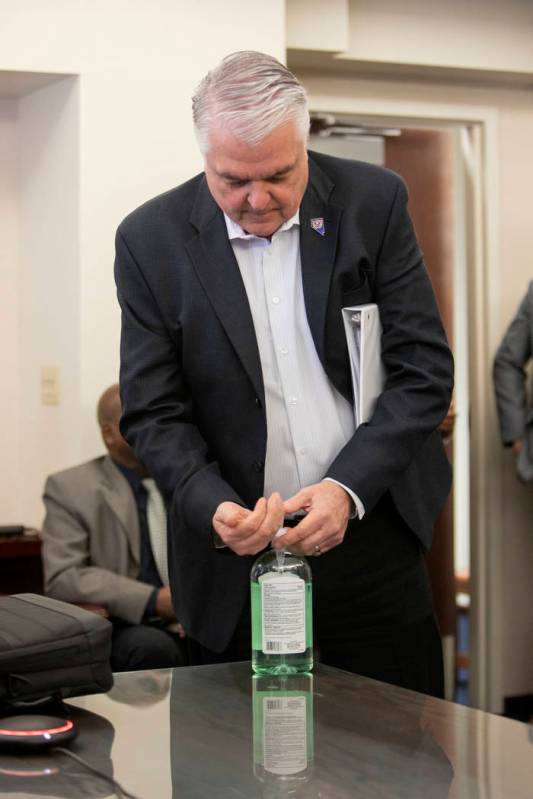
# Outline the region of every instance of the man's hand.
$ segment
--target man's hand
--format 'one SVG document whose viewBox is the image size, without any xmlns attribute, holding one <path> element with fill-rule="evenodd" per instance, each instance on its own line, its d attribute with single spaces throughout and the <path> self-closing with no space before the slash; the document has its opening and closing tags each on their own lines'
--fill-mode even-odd
<svg viewBox="0 0 533 799">
<path fill-rule="evenodd" d="M 238 555 L 256 554 L 267 546 L 283 523 L 284 509 L 283 502 L 279 493 L 275 492 L 267 500 L 264 496 L 258 500 L 253 511 L 232 502 L 223 502 L 217 508 L 212 520 L 213 527 L 224 543 Z"/>
<path fill-rule="evenodd" d="M 455 408 L 454 400 L 452 399 L 446 416 L 439 426 L 438 430 L 443 438 L 445 444 L 448 442 L 454 431 L 456 415 Z"/>
<path fill-rule="evenodd" d="M 292 514 L 304 509 L 307 514 L 297 526 L 288 529 L 284 535 L 274 540 L 273 547 L 277 549 L 286 549 L 297 554 L 306 555 L 319 555 L 337 546 L 343 541 L 350 514 L 351 500 L 347 492 L 339 485 L 330 481 L 324 481 L 304 488 L 284 503 L 285 514 Z"/>
<path fill-rule="evenodd" d="M 187 636 L 182 624 L 176 621 L 174 621 L 166 626 L 167 631 L 177 635 L 181 639 L 185 639 Z"/>
<path fill-rule="evenodd" d="M 516 440 L 512 445 L 512 449 L 515 456 L 518 456 L 521 451 L 522 450 L 524 445 L 524 441 L 522 440 Z"/>
<path fill-rule="evenodd" d="M 156 612 L 159 617 L 163 619 L 172 620 L 176 618 L 172 604 L 172 600 L 169 586 L 164 586 L 158 590 L 156 601 Z"/>
</svg>

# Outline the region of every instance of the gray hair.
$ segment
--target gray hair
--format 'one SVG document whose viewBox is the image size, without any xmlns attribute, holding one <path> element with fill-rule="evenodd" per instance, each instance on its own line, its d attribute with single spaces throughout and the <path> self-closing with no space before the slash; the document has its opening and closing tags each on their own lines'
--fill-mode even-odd
<svg viewBox="0 0 533 799">
<path fill-rule="evenodd" d="M 309 115 L 307 97 L 304 87 L 290 71 L 273 57 L 256 51 L 239 51 L 227 56 L 203 78 L 193 97 L 193 118 L 197 140 L 201 151 L 205 155 L 209 148 L 209 133 L 213 124 L 218 123 L 247 144 L 256 145 L 281 124 L 290 120 L 294 121 L 298 133 L 304 141 L 309 131 Z"/>
</svg>

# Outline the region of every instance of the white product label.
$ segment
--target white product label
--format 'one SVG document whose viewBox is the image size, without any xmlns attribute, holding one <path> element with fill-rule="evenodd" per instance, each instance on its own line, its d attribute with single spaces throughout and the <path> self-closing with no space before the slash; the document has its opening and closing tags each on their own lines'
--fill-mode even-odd
<svg viewBox="0 0 533 799">
<path fill-rule="evenodd" d="M 304 696 L 275 698 L 271 696 L 263 698 L 263 763 L 265 770 L 277 775 L 290 775 L 303 771 L 307 766 L 306 700 Z"/>
<path fill-rule="evenodd" d="M 304 653 L 306 648 L 305 621 L 305 581 L 296 575 L 269 573 L 259 578 L 262 594 L 262 651 L 266 654 L 285 654 Z"/>
</svg>

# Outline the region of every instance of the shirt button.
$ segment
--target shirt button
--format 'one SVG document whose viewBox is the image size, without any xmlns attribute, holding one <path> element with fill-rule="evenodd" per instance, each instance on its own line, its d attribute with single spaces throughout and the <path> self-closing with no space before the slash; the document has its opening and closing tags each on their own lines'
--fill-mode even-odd
<svg viewBox="0 0 533 799">
<path fill-rule="evenodd" d="M 285 347 L 282 347 L 280 351 L 281 353 L 281 354 L 285 355 L 288 354 L 289 350 Z"/>
<path fill-rule="evenodd" d="M 255 397 L 255 402 L 256 406 L 261 406 L 261 401 L 259 397 Z"/>
<path fill-rule="evenodd" d="M 279 304 L 280 300 L 280 298 L 276 296 L 275 295 L 272 299 L 272 302 L 275 304 Z"/>
<path fill-rule="evenodd" d="M 298 400 L 297 399 L 296 397 L 290 397 L 289 400 L 289 404 L 292 405 L 296 405 Z"/>
<path fill-rule="evenodd" d="M 257 460 L 252 464 L 254 469 L 256 472 L 260 472 L 263 470 L 264 466 L 264 462 L 260 460 Z"/>
<path fill-rule="evenodd" d="M 306 453 L 306 449 L 301 447 L 299 451 L 301 455 L 305 455 Z"/>
</svg>

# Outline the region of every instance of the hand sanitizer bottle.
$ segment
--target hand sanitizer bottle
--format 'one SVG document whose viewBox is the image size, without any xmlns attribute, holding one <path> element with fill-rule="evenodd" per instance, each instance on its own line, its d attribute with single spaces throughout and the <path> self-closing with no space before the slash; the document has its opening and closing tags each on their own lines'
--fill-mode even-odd
<svg viewBox="0 0 533 799">
<path fill-rule="evenodd" d="M 312 583 L 311 570 L 306 558 L 286 551 L 270 549 L 258 557 L 251 569 L 252 656 L 252 669 L 259 674 L 285 675 L 311 672 L 313 665 L 312 610 Z"/>
</svg>

